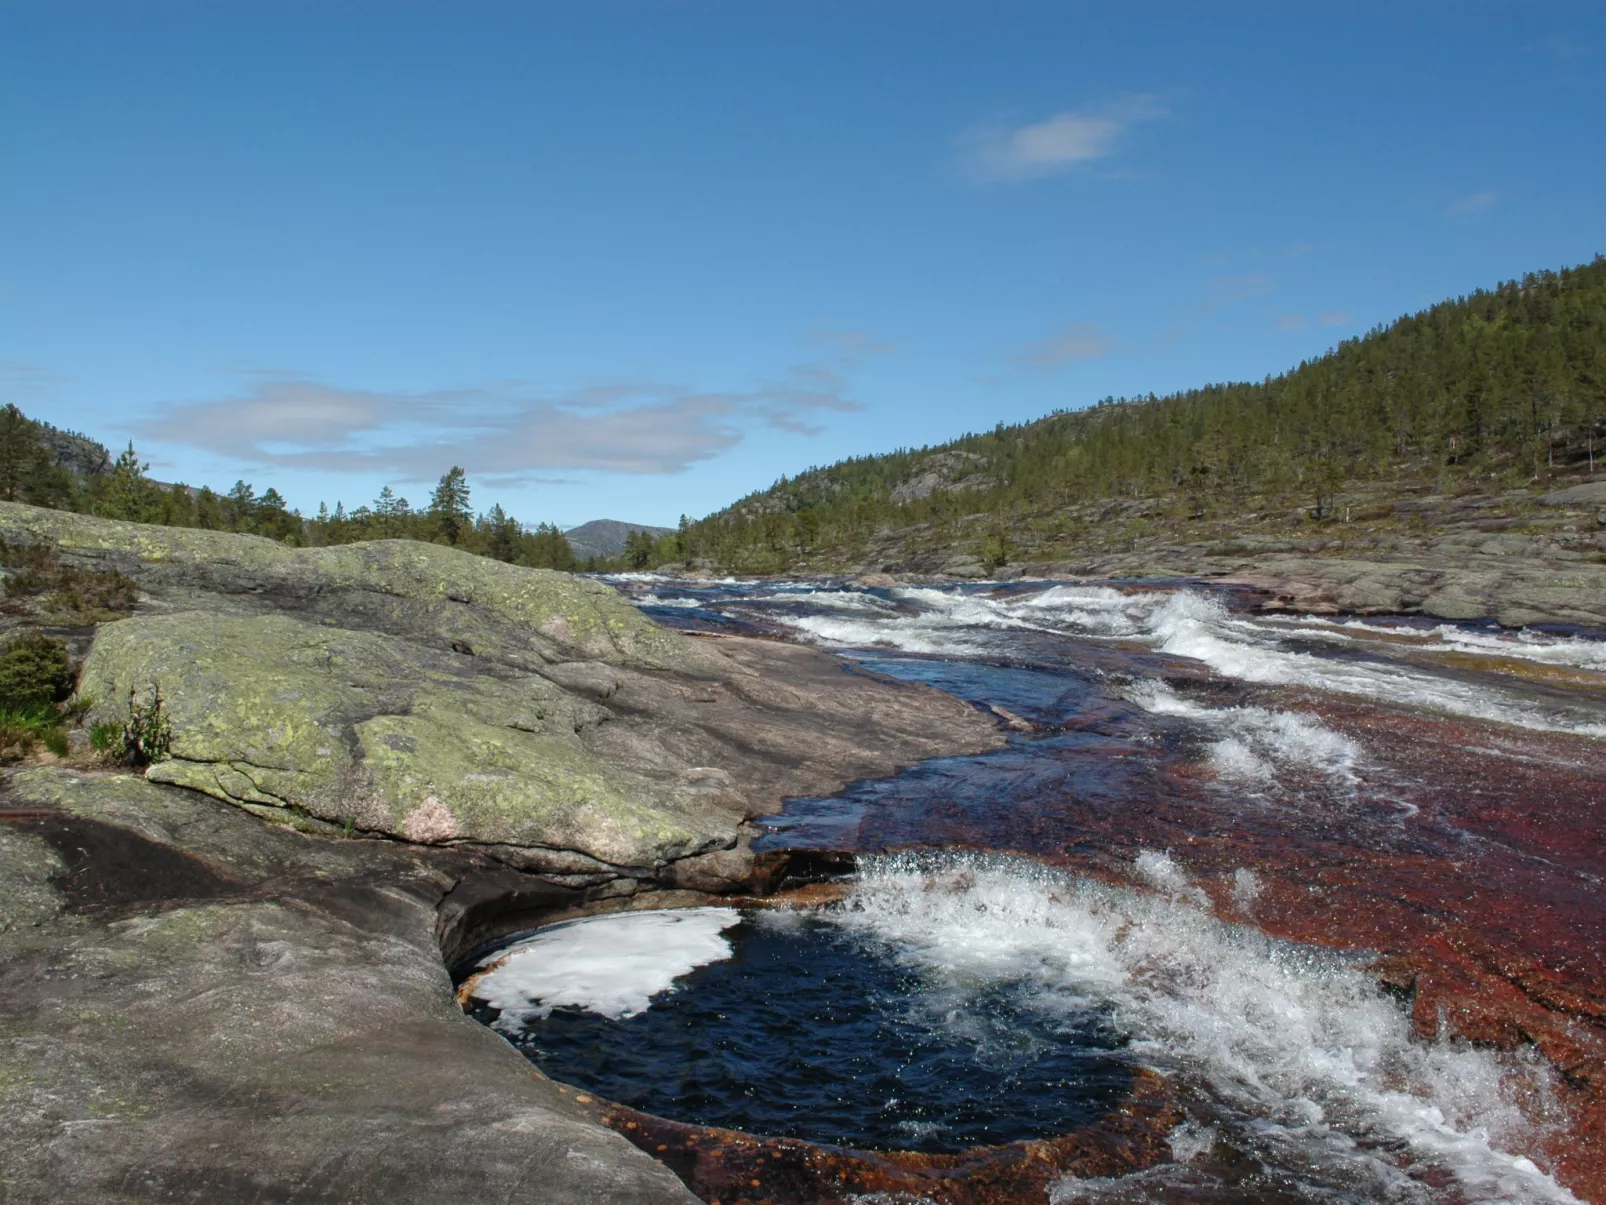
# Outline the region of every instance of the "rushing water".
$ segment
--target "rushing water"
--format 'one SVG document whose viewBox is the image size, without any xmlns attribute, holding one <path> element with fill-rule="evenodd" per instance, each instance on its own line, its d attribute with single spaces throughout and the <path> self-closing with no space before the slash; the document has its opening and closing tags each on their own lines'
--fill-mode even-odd
<svg viewBox="0 0 1606 1205">
<path fill-rule="evenodd" d="M 1601 1128 L 1602 1102 L 1563 1083 L 1552 1064 L 1606 1053 L 1588 1029 L 1606 996 L 1599 956 L 1606 934 L 1602 881 L 1606 828 L 1606 642 L 1587 632 L 1507 632 L 1485 625 L 1258 615 L 1233 594 L 1174 583 L 875 589 L 805 582 L 686 584 L 637 575 L 617 582 L 660 622 L 696 631 L 787 636 L 843 653 L 852 668 L 941 687 L 997 715 L 1015 730 L 1006 749 L 939 760 L 820 799 L 797 799 L 768 823 L 759 848 L 832 848 L 866 855 L 845 899 L 788 922 L 721 909 L 608 917 L 533 936 L 477 986 L 484 1013 L 553 1073 L 627 1104 L 684 1120 L 874 1148 L 944 1150 L 1061 1132 L 1086 1123 L 1132 1067 L 1162 1071 L 1187 1115 L 1169 1137 L 1174 1161 L 1130 1177 L 1061 1180 L 1053 1200 L 1568 1201 L 1557 1166 L 1600 1175 L 1575 1157 Z"/>
</svg>

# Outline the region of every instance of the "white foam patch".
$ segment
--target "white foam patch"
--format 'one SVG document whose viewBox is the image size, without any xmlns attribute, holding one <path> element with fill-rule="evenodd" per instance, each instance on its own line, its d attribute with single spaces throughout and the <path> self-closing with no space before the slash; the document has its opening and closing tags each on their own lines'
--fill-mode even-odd
<svg viewBox="0 0 1606 1205">
<path fill-rule="evenodd" d="M 676 980 L 702 966 L 731 957 L 732 949 L 722 932 L 740 922 L 740 914 L 731 908 L 710 907 L 681 910 L 622 913 L 589 918 L 553 926 L 490 956 L 482 966 L 505 956 L 506 960 L 475 983 L 474 997 L 500 1010 L 497 1027 L 515 1031 L 531 1018 L 548 1016 L 554 1007 L 576 1007 L 611 1018 L 624 1018 L 648 1009 L 654 996 L 673 988 Z"/>
<path fill-rule="evenodd" d="M 1012 611 L 1029 613 L 1055 623 L 1072 633 L 1089 636 L 1128 637 L 1144 634 L 1148 618 L 1167 596 L 1157 592 L 1127 593 L 1108 587 L 1055 586 L 1035 594 L 1021 596 L 1001 604 Z"/>
<path fill-rule="evenodd" d="M 1240 909 L 1251 908 L 1258 899 L 1262 889 L 1261 880 L 1255 872 L 1247 868 L 1240 867 L 1234 871 L 1231 898 Z"/>
<path fill-rule="evenodd" d="M 1208 905 L 1208 897 L 1199 888 L 1192 886 L 1185 872 L 1171 857 L 1169 852 L 1143 850 L 1135 859 L 1133 868 L 1138 876 L 1166 895 L 1175 898 L 1186 898 L 1201 906 Z"/>
<path fill-rule="evenodd" d="M 920 625 L 910 621 L 903 622 L 835 616 L 781 617 L 777 619 L 827 647 L 857 649 L 890 648 L 913 653 L 940 656 L 982 652 L 984 646 L 957 630 L 944 630 L 940 625 Z"/>
<path fill-rule="evenodd" d="M 662 597 L 654 593 L 646 593 L 634 599 L 634 603 L 639 606 L 653 606 L 665 608 L 682 608 L 689 609 L 703 606 L 704 602 L 695 598 L 677 597 Z"/>
<path fill-rule="evenodd" d="M 1199 660 L 1225 676 L 1256 683 L 1299 686 L 1473 718 L 1485 719 L 1534 730 L 1567 732 L 1606 739 L 1606 724 L 1594 723 L 1579 716 L 1546 709 L 1493 688 L 1436 676 L 1394 664 L 1384 665 L 1330 659 L 1279 648 L 1255 624 L 1230 618 L 1219 601 L 1191 591 L 1178 591 L 1153 615 L 1152 637 L 1164 652 Z"/>
<path fill-rule="evenodd" d="M 1248 784 L 1274 781 L 1279 767 L 1314 770 L 1343 784 L 1358 782 L 1356 768 L 1363 754 L 1359 744 L 1309 715 L 1254 706 L 1208 708 L 1181 697 L 1161 682 L 1142 682 L 1127 689 L 1127 697 L 1151 713 L 1191 719 L 1224 733 L 1210 745 L 1206 758 L 1219 777 Z"/>
<path fill-rule="evenodd" d="M 1606 641 L 1576 637 L 1554 636 L 1523 630 L 1512 633 L 1478 632 L 1447 624 L 1434 628 L 1434 633 L 1445 647 L 1453 651 L 1508 657 L 1556 666 L 1570 667 L 1606 673 Z"/>
<path fill-rule="evenodd" d="M 796 596 L 811 604 L 849 612 L 877 613 L 896 616 L 898 612 L 897 605 L 869 592 L 852 590 L 816 590 Z"/>
<path fill-rule="evenodd" d="M 1190 1162 L 1197 1157 L 1210 1151 L 1217 1140 L 1218 1133 L 1215 1127 L 1189 1120 L 1180 1124 L 1168 1133 L 1167 1142 L 1176 1161 L 1182 1163 Z"/>
<path fill-rule="evenodd" d="M 1293 634 L 1310 638 L 1349 641 L 1371 639 L 1412 640 L 1428 651 L 1451 651 L 1503 657 L 1606 673 L 1606 640 L 1582 636 L 1560 635 L 1524 629 L 1498 631 L 1471 629 L 1448 623 L 1425 629 L 1377 624 L 1358 619 L 1338 621 L 1312 616 L 1271 617 L 1270 622 L 1288 626 Z"/>
<path fill-rule="evenodd" d="M 1399 664 L 1319 656 L 1283 645 L 1313 639 L 1350 644 L 1365 626 L 1310 619 L 1234 617 L 1217 598 L 1193 590 L 1124 592 L 1110 587 L 1055 585 L 1002 597 L 955 588 L 902 587 L 891 591 L 891 603 L 865 591 L 839 586 L 818 590 L 787 583 L 785 597 L 826 608 L 829 614 L 773 617 L 815 643 L 834 649 L 888 648 L 927 656 L 981 656 L 1009 651 L 1012 633 L 1039 632 L 1079 639 L 1139 641 L 1173 655 L 1198 660 L 1224 676 L 1248 682 L 1301 687 L 1537 730 L 1606 738 L 1598 709 L 1536 702 L 1498 688 Z M 1422 637 L 1438 649 L 1494 653 L 1606 671 L 1606 642 L 1529 633 L 1478 633 L 1445 624 Z M 1281 743 L 1282 760 L 1299 756 L 1294 748 L 1318 731 L 1296 717 L 1279 736 L 1258 739 L 1244 730 L 1225 733 L 1212 759 L 1225 776 L 1253 782 L 1280 759 L 1266 742 Z M 1330 742 L 1324 750 L 1310 745 L 1305 754 L 1311 765 L 1337 766 L 1346 752 Z M 773 582 L 754 597 L 776 598 Z M 1367 631 L 1398 636 L 1402 630 L 1377 627 Z"/>
<path fill-rule="evenodd" d="M 1575 1202 L 1575 1198 L 1519 1151 L 1537 1148 L 1536 1135 L 1514 1101 L 1549 1091 L 1548 1073 L 1535 1060 L 1413 1039 L 1410 1020 L 1367 975 L 1327 953 L 1275 942 L 1256 931 L 1226 925 L 1189 903 L 1189 890 L 1149 896 L 1072 878 L 1034 864 L 997 857 L 957 855 L 942 859 L 893 856 L 865 860 L 855 890 L 828 917 L 940 984 L 1012 984 L 1037 1008 L 1080 1014 L 1091 1005 L 1134 1038 L 1130 1050 L 1139 1060 L 1207 1086 L 1215 1113 L 1209 1124 L 1230 1128 L 1230 1141 L 1328 1184 L 1352 1185 L 1363 1199 L 1433 1200 L 1425 1185 L 1454 1176 L 1458 1201 Z M 1052 1200 L 1118 1199 L 1132 1183 L 1066 1180 Z M 1187 876 L 1167 855 L 1150 854 L 1145 864 L 1151 877 L 1174 884 Z M 1206 1148 L 1206 1131 L 1176 1132 L 1176 1150 L 1198 1158 Z"/>
</svg>

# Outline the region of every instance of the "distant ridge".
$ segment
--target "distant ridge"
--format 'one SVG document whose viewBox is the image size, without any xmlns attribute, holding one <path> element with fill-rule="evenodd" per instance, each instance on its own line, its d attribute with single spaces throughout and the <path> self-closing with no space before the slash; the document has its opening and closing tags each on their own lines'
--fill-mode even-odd
<svg viewBox="0 0 1606 1205">
<path fill-rule="evenodd" d="M 1409 314 L 1262 381 L 1208 385 L 1168 395 L 1121 398 L 1015 425 L 1003 424 L 938 445 L 857 457 L 798 473 L 689 525 L 675 546 L 655 551 L 660 559 L 743 573 L 846 572 L 936 573 L 974 577 L 1035 563 L 1179 565 L 1186 549 L 1242 547 L 1245 539 L 1385 546 L 1452 528 L 1489 533 L 1549 526 L 1537 500 L 1606 475 L 1606 256 L 1561 271 L 1540 271 Z M 1606 558 L 1606 509 L 1554 522 L 1569 557 Z"/>
<path fill-rule="evenodd" d="M 566 530 L 565 534 L 577 560 L 582 561 L 592 558 L 610 559 L 618 556 L 624 552 L 628 535 L 633 532 L 645 532 L 654 538 L 673 533 L 673 528 L 640 524 L 608 519 L 597 519 Z"/>
</svg>

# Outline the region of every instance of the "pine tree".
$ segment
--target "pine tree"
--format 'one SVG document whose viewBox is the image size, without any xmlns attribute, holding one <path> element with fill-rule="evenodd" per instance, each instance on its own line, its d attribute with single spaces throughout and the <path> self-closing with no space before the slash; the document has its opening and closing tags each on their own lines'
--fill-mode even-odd
<svg viewBox="0 0 1606 1205">
<path fill-rule="evenodd" d="M 397 496 L 387 483 L 382 488 L 378 497 L 374 503 L 372 509 L 380 534 L 386 538 L 394 538 L 400 535 L 400 515 Z"/>
<path fill-rule="evenodd" d="M 495 504 L 485 517 L 486 539 L 485 555 L 500 561 L 511 563 L 517 559 L 522 531 L 520 524 L 506 514 L 500 504 Z"/>
<path fill-rule="evenodd" d="M 28 484 L 39 473 L 41 460 L 49 456 L 40 438 L 37 424 L 26 418 L 13 403 L 0 408 L 0 499 L 19 502 L 30 501 Z"/>
<path fill-rule="evenodd" d="M 428 514 L 435 536 L 454 546 L 472 526 L 473 514 L 470 504 L 470 492 L 464 469 L 454 465 L 440 480 L 431 497 Z"/>
<path fill-rule="evenodd" d="M 165 509 L 162 489 L 147 477 L 148 464 L 140 460 L 131 441 L 107 475 L 97 480 L 92 490 L 90 511 L 101 517 L 137 522 L 160 523 Z"/>
</svg>

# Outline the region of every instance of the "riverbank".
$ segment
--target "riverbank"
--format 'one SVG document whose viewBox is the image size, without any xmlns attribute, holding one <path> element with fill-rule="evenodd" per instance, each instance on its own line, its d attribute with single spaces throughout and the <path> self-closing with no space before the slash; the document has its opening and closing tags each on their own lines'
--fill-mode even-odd
<svg viewBox="0 0 1606 1205">
<path fill-rule="evenodd" d="M 683 1185 L 459 1009 L 446 966 L 472 944 L 552 915 L 630 901 L 683 902 L 749 885 L 753 820 L 793 795 L 821 793 L 937 755 L 999 746 L 1000 725 L 943 692 L 844 672 L 831 655 L 769 641 L 689 638 L 657 627 L 605 585 L 404 542 L 299 551 L 255 537 L 148 527 L 0 503 L 0 536 L 18 578 L 46 563 L 119 585 L 119 613 L 62 613 L 62 598 L 13 591 L 6 627 L 42 630 L 71 646 L 81 705 L 65 756 L 39 751 L 0 783 L 0 1013 L 0 1193 L 7 1201 L 692 1201 Z M 160 700 L 172 754 L 141 774 L 117 770 L 89 748 L 90 727 L 123 719 L 133 700 Z"/>
<path fill-rule="evenodd" d="M 70 630 L 92 719 L 160 680 L 175 754 L 141 778 L 95 762 L 81 742 L 5 777 L 0 856 L 14 890 L 0 905 L 0 1162 L 9 1199 L 112 1201 L 266 1198 L 315 1201 L 693 1200 L 659 1159 L 722 1199 L 772 1172 L 807 1198 L 834 1175 L 864 1190 L 931 1191 L 951 1200 L 1014 1199 L 1004 1184 L 1052 1187 L 1064 1173 L 1030 1143 L 966 1165 L 960 1185 L 938 1164 L 847 1156 L 647 1118 L 547 1080 L 457 1006 L 445 968 L 482 943 L 542 921 L 599 910 L 702 903 L 784 885 L 788 847 L 845 870 L 839 852 L 915 846 L 1012 850 L 1074 874 L 1155 894 L 1181 910 L 1300 942 L 1371 951 L 1368 973 L 1404 1000 L 1413 1042 L 1542 1052 L 1554 1128 L 1536 1140 L 1576 1192 L 1603 1183 L 1598 977 L 1586 957 L 1595 908 L 1572 839 L 1598 846 L 1599 741 L 1587 736 L 1595 672 L 1529 649 L 1336 627 L 1331 639 L 1375 643 L 1331 662 L 1249 637 L 1207 596 L 1076 587 L 955 592 L 631 585 L 636 604 L 720 631 L 687 634 L 656 625 L 609 587 L 402 543 L 300 551 L 245 537 L 141 528 L 0 505 L 0 537 L 136 583 L 132 614 Z M 1115 1119 L 1067 1142 L 1086 1175 L 1114 1174 L 1166 1158 L 1179 1104 L 1153 1075 Z M 1445 664 L 1496 693 L 1444 692 Z M 1245 582 L 1282 613 L 1307 596 Z M 1242 656 L 1272 657 L 1252 686 L 1233 677 Z M 855 655 L 851 674 L 832 650 L 868 647 L 910 659 Z M 788 814 L 762 838 L 751 823 L 788 801 Z M 1530 798 L 1566 817 L 1565 826 L 1536 822 Z"/>
</svg>

